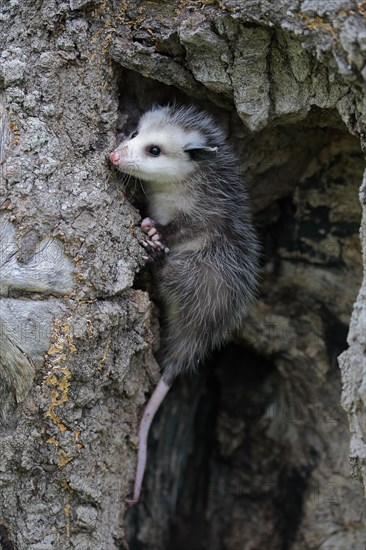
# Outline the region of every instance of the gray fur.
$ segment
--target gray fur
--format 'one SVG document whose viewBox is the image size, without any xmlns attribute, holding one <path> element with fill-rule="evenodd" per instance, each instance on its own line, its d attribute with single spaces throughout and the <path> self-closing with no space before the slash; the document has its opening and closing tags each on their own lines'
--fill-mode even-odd
<svg viewBox="0 0 366 550">
<path fill-rule="evenodd" d="M 126 501 L 130 506 L 139 501 L 147 457 L 147 440 L 150 426 L 155 414 L 177 375 L 184 371 L 195 368 L 215 348 L 228 340 L 235 329 L 239 328 L 256 292 L 259 268 L 259 244 L 251 219 L 248 196 L 239 176 L 236 159 L 222 132 L 210 116 L 192 107 L 156 107 L 141 117 L 137 130 L 110 155 L 111 162 L 124 172 L 142 178 L 152 220 L 148 218 L 142 222 L 142 228 L 152 239 L 144 244 L 150 255 L 146 259 L 159 258 L 154 264 L 157 285 L 164 307 L 163 332 L 160 364 L 163 368 L 163 374 L 146 407 L 140 423 L 138 457 L 133 496 Z"/>
<path fill-rule="evenodd" d="M 179 197 L 175 202 L 175 219 L 165 226 L 157 225 L 162 239 L 169 249 L 165 259 L 154 266 L 159 293 L 165 305 L 163 328 L 163 346 L 161 352 L 161 364 L 164 370 L 163 378 L 169 383 L 182 371 L 195 368 L 214 348 L 227 341 L 234 330 L 239 328 L 256 292 L 259 269 L 259 244 L 252 220 L 247 192 L 239 174 L 236 158 L 222 131 L 216 124 L 211 116 L 192 107 L 154 107 L 154 123 L 159 129 L 173 126 L 188 131 L 199 131 L 201 137 L 199 144 L 193 146 L 210 152 L 207 157 L 193 157 L 196 168 L 186 179 L 166 185 L 167 190 L 172 189 L 177 196 L 190 197 L 189 207 L 180 208 Z M 147 194 L 152 202 L 157 191 L 153 183 L 144 182 Z M 192 143 L 186 142 L 187 156 L 191 153 Z M 143 126 L 146 115 L 142 115 L 139 128 Z"/>
</svg>

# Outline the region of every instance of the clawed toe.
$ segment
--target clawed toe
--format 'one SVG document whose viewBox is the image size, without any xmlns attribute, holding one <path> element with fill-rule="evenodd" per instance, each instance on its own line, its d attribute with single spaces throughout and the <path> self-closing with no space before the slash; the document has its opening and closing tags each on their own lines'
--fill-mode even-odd
<svg viewBox="0 0 366 550">
<path fill-rule="evenodd" d="M 156 227 L 152 227 L 148 232 L 148 236 L 152 238 L 153 236 L 158 235 L 158 233 Z"/>
<path fill-rule="evenodd" d="M 147 217 L 148 218 L 144 218 L 141 223 L 141 229 L 146 233 L 155 228 L 155 223 L 151 218 Z"/>
<path fill-rule="evenodd" d="M 157 229 L 154 221 L 150 218 L 144 218 L 141 223 L 141 228 L 144 232 L 149 238 L 147 240 L 139 243 L 146 249 L 147 255 L 142 256 L 144 260 L 151 263 L 163 257 L 169 250 L 161 241 L 161 236 Z"/>
</svg>

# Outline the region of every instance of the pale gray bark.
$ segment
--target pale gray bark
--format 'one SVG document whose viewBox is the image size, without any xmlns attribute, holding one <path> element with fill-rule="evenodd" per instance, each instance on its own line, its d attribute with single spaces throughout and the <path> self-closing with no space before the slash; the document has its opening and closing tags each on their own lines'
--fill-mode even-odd
<svg viewBox="0 0 366 550">
<path fill-rule="evenodd" d="M 366 4 L 352 0 L 205 1 L 103 2 L 76 0 L 13 1 L 0 3 L 0 235 L 0 366 L 1 414 L 0 437 L 0 547 L 23 550 L 127 548 L 124 499 L 132 488 L 136 456 L 138 420 L 147 396 L 159 377 L 152 351 L 158 346 L 156 312 L 146 291 L 133 284 L 135 274 L 143 265 L 137 209 L 126 199 L 121 178 L 111 170 L 106 155 L 114 148 L 116 128 L 128 129 L 141 111 L 156 101 L 176 100 L 205 107 L 222 122 L 237 150 L 265 246 L 262 292 L 237 343 L 216 354 L 195 378 L 182 379 L 171 393 L 154 427 L 143 502 L 127 515 L 129 548 L 170 548 L 332 550 L 364 550 L 365 420 L 366 281 L 362 279 L 361 248 L 358 233 L 363 209 L 361 240 L 366 263 L 365 184 L 359 193 L 364 168 Z M 348 349 L 341 356 L 342 389 L 337 357 L 344 349 L 354 301 Z M 130 186 L 131 202 L 140 207 L 143 202 Z"/>
</svg>

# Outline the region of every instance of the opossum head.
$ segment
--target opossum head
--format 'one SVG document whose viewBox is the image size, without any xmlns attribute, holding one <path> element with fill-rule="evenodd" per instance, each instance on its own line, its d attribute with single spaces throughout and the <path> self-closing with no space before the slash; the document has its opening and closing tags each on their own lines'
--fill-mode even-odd
<svg viewBox="0 0 366 550">
<path fill-rule="evenodd" d="M 193 107 L 157 107 L 145 113 L 140 119 L 137 129 L 110 154 L 110 161 L 121 171 L 149 182 L 160 184 L 183 181 L 195 171 L 202 162 L 209 162 L 217 155 L 218 147 L 212 138 L 215 137 L 215 126 L 210 116 L 197 110 Z"/>
</svg>

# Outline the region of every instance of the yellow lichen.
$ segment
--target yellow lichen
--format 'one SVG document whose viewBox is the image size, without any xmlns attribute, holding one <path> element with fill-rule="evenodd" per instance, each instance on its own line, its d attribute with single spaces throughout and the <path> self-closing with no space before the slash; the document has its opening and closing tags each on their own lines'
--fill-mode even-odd
<svg viewBox="0 0 366 550">
<path fill-rule="evenodd" d="M 54 370 L 61 374 L 61 378 L 59 378 L 54 374 L 49 374 L 45 380 L 45 384 L 55 387 L 51 392 L 51 400 L 48 411 L 45 414 L 45 416 L 51 418 L 54 424 L 59 428 L 61 432 L 65 432 L 67 429 L 55 411 L 55 408 L 60 406 L 68 401 L 69 381 L 71 377 L 71 371 L 66 367 L 54 367 Z"/>
<path fill-rule="evenodd" d="M 59 455 L 59 460 L 58 464 L 59 468 L 61 468 L 63 467 L 74 459 L 74 457 L 67 455 L 67 453 L 62 449 L 61 448 Z"/>
<path fill-rule="evenodd" d="M 93 335 L 93 325 L 91 320 L 89 319 L 87 319 L 87 330 L 89 337 L 92 337 Z"/>
<path fill-rule="evenodd" d="M 306 25 L 309 30 L 315 30 L 322 29 L 328 32 L 337 40 L 338 36 L 336 32 L 330 23 L 326 23 L 322 18 L 318 16 L 314 18 L 312 18 L 306 15 L 301 13 L 297 13 L 296 15 L 302 19 Z"/>
<path fill-rule="evenodd" d="M 47 355 L 53 355 L 58 353 L 63 350 L 63 345 L 60 344 L 62 343 L 58 343 L 56 344 L 52 344 L 47 353 Z"/>
<path fill-rule="evenodd" d="M 49 438 L 46 441 L 47 443 L 52 444 L 56 446 L 59 446 L 59 442 L 57 440 L 55 436 L 53 436 Z"/>
<path fill-rule="evenodd" d="M 51 365 L 54 366 L 58 364 L 66 359 L 66 355 L 65 354 L 61 354 L 50 362 Z"/>
<path fill-rule="evenodd" d="M 75 256 L 73 259 L 73 261 L 76 265 L 77 264 L 83 261 L 83 257 L 81 256 Z"/>
<path fill-rule="evenodd" d="M 73 341 L 73 336 L 71 332 L 71 323 L 69 318 L 66 322 L 55 319 L 52 331 L 52 343 L 47 353 L 49 360 L 48 364 L 50 370 L 43 382 L 51 388 L 50 395 L 50 401 L 48 409 L 45 414 L 45 418 L 50 418 L 54 425 L 63 433 L 69 429 L 62 420 L 60 416 L 63 405 L 69 401 L 69 390 L 72 374 L 70 369 L 67 365 L 61 366 L 61 364 L 65 363 L 71 355 L 77 351 Z M 60 455 L 58 464 L 61 468 L 73 459 L 60 447 Z M 72 430 L 75 436 L 75 440 L 78 444 L 78 452 L 82 446 L 78 441 L 80 437 L 80 432 L 76 430 Z M 47 443 L 60 446 L 56 436 L 52 436 L 47 441 Z"/>
<path fill-rule="evenodd" d="M 364 17 L 366 17 L 366 1 L 361 2 L 357 3 L 357 7 L 360 14 Z"/>
<path fill-rule="evenodd" d="M 75 439 L 75 441 L 77 445 L 78 453 L 83 447 L 83 445 L 80 439 L 81 432 L 78 430 L 74 429 L 73 432 Z"/>
<path fill-rule="evenodd" d="M 60 482 L 60 486 L 65 490 L 71 494 L 75 492 L 75 491 L 66 480 L 63 480 Z"/>
<path fill-rule="evenodd" d="M 66 534 L 69 539 L 71 532 L 70 520 L 71 512 L 71 507 L 69 503 L 67 503 L 64 508 L 64 512 L 66 517 Z M 71 497 L 66 497 L 69 498 Z"/>
<path fill-rule="evenodd" d="M 9 128 L 11 131 L 14 137 L 13 141 L 12 142 L 12 147 L 16 147 L 20 142 L 20 131 L 18 126 L 16 122 L 14 121 L 10 121 L 9 124 Z"/>
<path fill-rule="evenodd" d="M 104 364 L 106 360 L 107 354 L 109 350 L 111 342 L 111 335 L 109 335 L 107 340 L 106 345 L 104 350 L 103 355 L 98 365 L 98 369 L 101 370 L 103 369 L 103 364 Z"/>
</svg>

